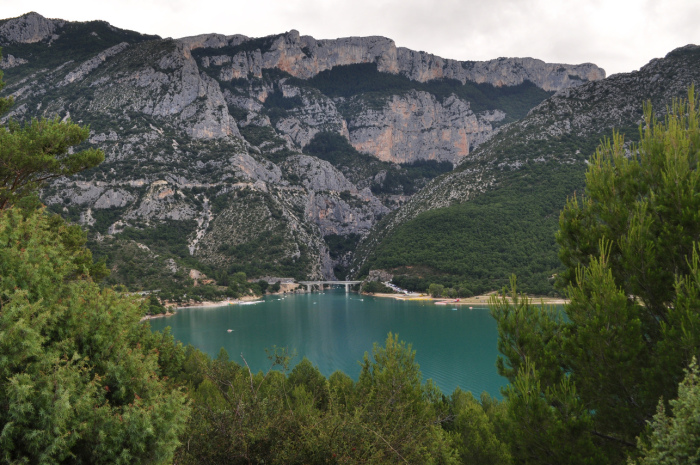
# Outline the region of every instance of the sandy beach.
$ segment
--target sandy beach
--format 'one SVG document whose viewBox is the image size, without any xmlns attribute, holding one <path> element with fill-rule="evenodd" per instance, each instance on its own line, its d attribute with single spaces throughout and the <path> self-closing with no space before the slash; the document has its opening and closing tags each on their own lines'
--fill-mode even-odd
<svg viewBox="0 0 700 465">
<path fill-rule="evenodd" d="M 175 310 L 191 308 L 197 308 L 216 307 L 239 304 L 245 302 L 260 300 L 263 297 L 257 296 L 245 296 L 238 299 L 234 299 L 219 301 L 213 301 L 191 302 L 186 305 L 178 306 L 178 304 L 169 302 L 165 304 L 167 310 L 165 314 L 147 315 L 142 317 L 140 321 L 143 321 L 158 318 L 168 317 L 175 314 Z"/>
<path fill-rule="evenodd" d="M 230 299 L 219 301 L 212 301 L 192 302 L 185 305 L 178 306 L 175 303 L 171 304 L 166 304 L 166 307 L 174 309 L 174 310 L 190 308 L 209 307 L 216 307 L 228 305 L 232 305 L 239 304 L 243 302 L 247 302 L 254 301 L 262 299 L 262 296 L 244 296 L 237 299 Z"/>
<path fill-rule="evenodd" d="M 472 306 L 476 305 L 483 306 L 487 306 L 490 298 L 493 294 L 488 294 L 463 298 L 459 298 L 459 302 L 454 299 L 441 297 L 439 298 L 430 297 L 429 295 L 412 294 L 406 295 L 402 294 L 384 293 L 376 293 L 374 294 L 368 294 L 376 297 L 389 298 L 393 298 L 397 300 L 406 300 L 417 301 L 421 300 L 437 302 L 445 302 L 451 305 L 468 305 Z M 538 304 L 542 303 L 550 305 L 563 305 L 569 302 L 567 299 L 542 296 L 527 296 L 533 303 Z"/>
<path fill-rule="evenodd" d="M 450 305 L 464 305 L 486 307 L 492 294 L 488 294 L 463 298 L 459 298 L 459 301 L 449 298 L 435 298 L 428 295 L 414 294 L 407 295 L 392 293 L 375 293 L 366 295 L 384 298 L 392 298 L 398 300 L 421 301 L 444 302 Z M 189 303 L 188 305 L 178 306 L 174 303 L 166 303 L 167 312 L 165 314 L 147 315 L 141 318 L 141 321 L 171 316 L 175 314 L 175 310 L 191 308 L 195 308 L 218 307 L 228 305 L 235 305 L 244 302 L 256 301 L 262 298 L 258 296 L 245 296 L 238 299 L 219 301 L 206 301 Z M 561 305 L 570 303 L 567 299 L 538 296 L 526 296 L 536 304 Z"/>
</svg>

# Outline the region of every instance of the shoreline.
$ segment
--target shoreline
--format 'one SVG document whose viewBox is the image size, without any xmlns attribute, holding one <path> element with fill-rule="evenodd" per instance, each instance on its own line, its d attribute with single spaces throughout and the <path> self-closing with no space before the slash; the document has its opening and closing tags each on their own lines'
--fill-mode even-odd
<svg viewBox="0 0 700 465">
<path fill-rule="evenodd" d="M 454 305 L 475 305 L 488 306 L 489 301 L 491 294 L 482 295 L 463 298 L 459 298 L 459 301 L 455 302 L 454 299 L 441 297 L 439 298 L 432 297 L 428 295 L 414 294 L 404 295 L 406 294 L 381 293 L 367 294 L 366 295 L 384 298 L 392 298 L 396 300 L 409 301 L 422 301 L 443 302 Z M 525 296 L 535 304 L 556 305 L 564 305 L 569 303 L 569 300 L 561 298 L 530 296 Z"/>
<path fill-rule="evenodd" d="M 166 305 L 167 308 L 175 310 L 186 309 L 191 308 L 214 307 L 239 304 L 243 302 L 255 301 L 263 298 L 265 296 L 244 296 L 237 299 L 230 300 L 214 301 L 206 301 L 196 302 L 181 306 L 177 306 L 174 304 L 170 304 Z"/>
<path fill-rule="evenodd" d="M 392 298 L 396 300 L 407 301 L 421 301 L 432 302 L 437 305 L 439 301 L 448 304 L 458 306 L 468 305 L 473 306 L 487 307 L 492 294 L 488 294 L 463 298 L 459 298 L 459 302 L 449 298 L 438 298 L 420 294 L 409 294 L 409 295 L 393 293 L 360 293 L 364 295 L 382 298 Z M 142 317 L 140 321 L 144 321 L 153 319 L 173 316 L 177 310 L 196 308 L 206 308 L 240 304 L 244 302 L 256 301 L 264 298 L 260 296 L 245 296 L 235 300 L 213 301 L 205 301 L 192 303 L 187 305 L 179 306 L 173 303 L 166 304 L 166 314 L 146 315 Z M 569 303 L 569 299 L 559 298 L 535 296 L 525 296 L 535 304 L 556 305 L 565 305 Z"/>
<path fill-rule="evenodd" d="M 216 307 L 239 304 L 243 302 L 259 300 L 263 297 L 260 296 L 245 296 L 236 300 L 213 301 L 207 301 L 197 302 L 182 306 L 178 306 L 172 302 L 165 305 L 166 309 L 166 313 L 153 315 L 145 315 L 140 320 L 141 322 L 153 319 L 168 317 L 175 315 L 177 310 L 183 309 Z"/>
</svg>

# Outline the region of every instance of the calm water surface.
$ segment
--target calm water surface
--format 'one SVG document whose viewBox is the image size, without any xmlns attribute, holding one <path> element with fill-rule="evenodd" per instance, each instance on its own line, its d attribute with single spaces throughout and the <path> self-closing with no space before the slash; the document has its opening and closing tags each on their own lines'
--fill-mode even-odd
<svg viewBox="0 0 700 465">
<path fill-rule="evenodd" d="M 293 364 L 305 356 L 326 376 L 339 369 L 357 380 L 360 370 L 359 362 L 366 351 L 371 353 L 373 342 L 383 344 L 389 332 L 398 333 L 400 339 L 413 345 L 424 379 L 433 379 L 444 394 L 451 394 L 457 386 L 478 396 L 483 391 L 500 398 L 499 388 L 508 382 L 499 376 L 495 367 L 497 352 L 497 328 L 486 307 L 470 309 L 465 306 L 439 306 L 425 302 L 368 297 L 339 290 L 320 293 L 265 297 L 263 303 L 251 305 L 234 305 L 219 307 L 181 309 L 172 317 L 150 320 L 151 327 L 158 331 L 170 326 L 176 339 L 196 347 L 214 357 L 224 347 L 232 360 L 242 364 L 241 353 L 254 371 L 267 370 L 270 365 L 264 348 L 285 347 L 298 354 Z"/>
</svg>

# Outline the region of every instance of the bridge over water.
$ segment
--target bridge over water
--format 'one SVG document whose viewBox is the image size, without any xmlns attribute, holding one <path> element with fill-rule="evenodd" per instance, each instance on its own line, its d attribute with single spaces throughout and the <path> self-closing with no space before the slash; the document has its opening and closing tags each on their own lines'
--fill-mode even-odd
<svg viewBox="0 0 700 465">
<path fill-rule="evenodd" d="M 346 293 L 348 292 L 351 285 L 359 284 L 363 281 L 299 281 L 299 284 L 306 286 L 308 292 L 312 292 L 314 287 L 317 286 L 321 290 L 327 285 L 344 285 Z"/>
</svg>

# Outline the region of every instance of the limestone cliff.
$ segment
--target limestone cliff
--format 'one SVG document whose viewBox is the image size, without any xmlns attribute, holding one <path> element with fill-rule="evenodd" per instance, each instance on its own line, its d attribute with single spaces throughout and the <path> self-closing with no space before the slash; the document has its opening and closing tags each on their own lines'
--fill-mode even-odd
<svg viewBox="0 0 700 465">
<path fill-rule="evenodd" d="M 452 96 L 441 102 L 428 93 L 414 91 L 407 94 L 395 96 L 381 110 L 365 109 L 348 123 L 351 144 L 360 151 L 371 154 L 381 160 L 397 163 L 406 163 L 424 159 L 446 161 L 456 164 L 470 153 L 470 150 L 486 140 L 493 134 L 492 119 L 477 116 L 471 111 L 469 103 Z"/>
<path fill-rule="evenodd" d="M 41 41 L 50 40 L 58 38 L 55 32 L 67 22 L 60 20 L 48 19 L 35 12 L 32 12 L 16 18 L 9 19 L 0 23 L 0 44 L 4 45 L 15 43 L 36 43 Z"/>
<path fill-rule="evenodd" d="M 591 63 L 576 65 L 546 63 L 532 58 L 501 58 L 482 62 L 445 59 L 434 55 L 399 47 L 390 39 L 382 37 L 351 37 L 332 40 L 317 40 L 309 36 L 300 36 L 298 31 L 292 30 L 284 34 L 272 36 L 259 49 L 240 51 L 232 57 L 219 58 L 229 64 L 221 70 L 220 79 L 227 80 L 253 75 L 260 77 L 263 69 L 277 68 L 299 78 L 308 79 L 323 71 L 337 66 L 361 63 L 376 63 L 379 71 L 403 75 L 420 82 L 445 78 L 491 84 L 495 86 L 516 85 L 528 80 L 545 90 L 556 91 L 586 82 L 605 78 L 605 71 Z M 224 47 L 249 43 L 254 40 L 235 35 L 225 40 L 219 36 L 219 41 L 183 39 L 193 48 L 204 47 Z"/>
</svg>

